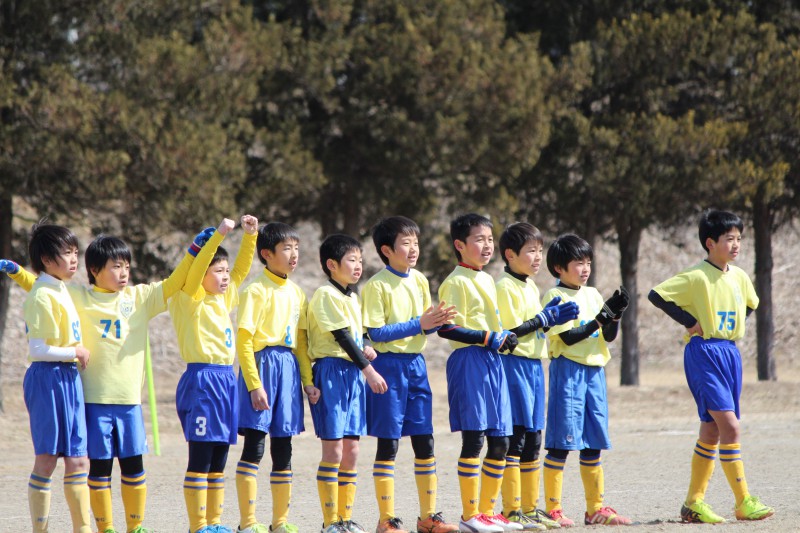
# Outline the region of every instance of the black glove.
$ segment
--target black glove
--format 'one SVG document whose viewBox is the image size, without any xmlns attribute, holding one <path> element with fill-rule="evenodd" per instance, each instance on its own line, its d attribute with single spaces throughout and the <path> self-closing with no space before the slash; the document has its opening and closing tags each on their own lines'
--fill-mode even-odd
<svg viewBox="0 0 800 533">
<path fill-rule="evenodd" d="M 595 319 L 603 326 L 610 324 L 614 320 L 619 320 L 630 302 L 630 296 L 624 286 L 620 286 L 620 289 L 616 290 L 612 296 L 605 301 L 602 310 L 596 315 Z"/>
<path fill-rule="evenodd" d="M 501 345 L 498 350 L 499 352 L 506 351 L 510 354 L 514 352 L 519 343 L 518 339 L 516 334 L 512 332 L 508 332 L 508 334 Z"/>
</svg>

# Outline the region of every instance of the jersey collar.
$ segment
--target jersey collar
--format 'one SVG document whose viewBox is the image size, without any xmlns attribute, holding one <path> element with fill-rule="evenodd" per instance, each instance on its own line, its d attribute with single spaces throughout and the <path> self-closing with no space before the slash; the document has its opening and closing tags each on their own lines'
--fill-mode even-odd
<svg viewBox="0 0 800 533">
<path fill-rule="evenodd" d="M 288 276 L 286 277 L 282 277 L 272 272 L 267 268 L 265 266 L 264 270 L 265 276 L 274 283 L 279 286 L 282 286 L 286 284 L 288 280 Z"/>
<path fill-rule="evenodd" d="M 36 280 L 52 285 L 60 285 L 64 282 L 44 272 L 41 272 Z"/>
<path fill-rule="evenodd" d="M 329 278 L 329 282 L 338 290 L 343 294 L 348 297 L 353 293 L 352 289 L 348 286 L 347 287 L 343 287 L 331 278 Z"/>
<path fill-rule="evenodd" d="M 408 278 L 410 274 L 410 272 L 408 273 L 404 273 L 396 270 L 389 265 L 386 265 L 386 269 L 396 276 L 403 278 Z"/>
<path fill-rule="evenodd" d="M 474 267 L 463 262 L 460 262 L 459 260 L 458 266 L 469 269 L 470 270 L 478 272 L 480 272 L 483 270 Z"/>
<path fill-rule="evenodd" d="M 528 276 L 524 274 L 520 274 L 513 271 L 509 266 L 505 266 L 504 271 L 516 279 L 517 279 L 522 282 L 527 282 Z"/>
</svg>

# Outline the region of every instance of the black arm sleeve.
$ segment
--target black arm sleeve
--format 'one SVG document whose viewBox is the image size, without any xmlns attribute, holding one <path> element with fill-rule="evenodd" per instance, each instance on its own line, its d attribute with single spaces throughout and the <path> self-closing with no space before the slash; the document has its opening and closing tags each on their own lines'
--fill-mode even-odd
<svg viewBox="0 0 800 533">
<path fill-rule="evenodd" d="M 515 328 L 508 330 L 516 334 L 518 338 L 520 338 L 538 329 L 542 329 L 543 325 L 542 325 L 540 317 L 538 315 L 531 319 L 524 322 L 519 326 Z"/>
<path fill-rule="evenodd" d="M 746 320 L 755 310 L 755 309 L 748 307 L 746 309 Z"/>
<path fill-rule="evenodd" d="M 362 370 L 371 364 L 369 362 L 365 357 L 362 350 L 357 345 L 347 329 L 343 328 L 331 332 L 338 344 L 342 347 L 353 362 L 360 370 Z"/>
<path fill-rule="evenodd" d="M 651 290 L 648 296 L 648 300 L 655 306 L 663 311 L 674 320 L 686 328 L 691 328 L 697 323 L 697 319 L 673 302 L 669 302 L 663 299 L 655 290 Z"/>
<path fill-rule="evenodd" d="M 602 327 L 602 331 L 603 337 L 606 342 L 611 342 L 616 339 L 619 329 L 619 321 L 613 320 L 612 322 Z"/>
<path fill-rule="evenodd" d="M 595 320 L 592 321 L 583 325 L 561 333 L 559 335 L 563 342 L 569 346 L 571 346 L 587 338 L 600 328 L 599 323 Z"/>
<path fill-rule="evenodd" d="M 484 346 L 486 341 L 487 335 L 487 331 L 473 330 L 469 329 L 453 324 L 445 324 L 437 332 L 440 337 L 462 343 L 476 345 Z"/>
</svg>

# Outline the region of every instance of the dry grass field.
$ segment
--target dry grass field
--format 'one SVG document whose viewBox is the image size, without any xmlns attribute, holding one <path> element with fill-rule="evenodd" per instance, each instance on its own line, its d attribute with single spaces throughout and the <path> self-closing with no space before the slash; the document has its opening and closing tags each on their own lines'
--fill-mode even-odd
<svg viewBox="0 0 800 533">
<path fill-rule="evenodd" d="M 643 244 L 639 272 L 641 386 L 619 387 L 618 341 L 608 371 L 612 449 L 604 454 L 607 503 L 635 521 L 635 531 L 684 531 L 713 527 L 678 524 L 679 507 L 685 495 L 692 450 L 697 430 L 696 412 L 682 374 L 681 330 L 646 302 L 645 295 L 654 284 L 701 257 L 693 230 L 686 230 L 681 247 L 650 234 Z M 740 344 L 746 372 L 742 403 L 743 454 L 751 491 L 776 508 L 776 516 L 759 523 L 730 522 L 713 528 L 717 531 L 800 531 L 800 513 L 796 505 L 798 469 L 792 459 L 800 437 L 800 370 L 796 351 L 799 320 L 797 310 L 798 280 L 792 269 L 800 244 L 797 232 L 785 231 L 776 236 L 774 287 L 776 335 L 775 351 L 779 382 L 757 382 L 755 378 L 755 327 L 751 317 L 747 338 Z M 174 390 L 183 365 L 176 350 L 169 318 L 161 315 L 151 325 L 161 439 L 161 455 L 145 457 L 149 491 L 146 525 L 164 533 L 182 532 L 188 530 L 181 489 L 186 460 L 186 448 L 174 409 Z M 0 349 L 2 354 L 1 379 L 6 411 L 0 415 L 4 438 L 0 441 L 0 532 L 29 531 L 26 483 L 33 461 L 27 416 L 21 397 L 21 383 L 26 364 L 24 334 L 21 316 L 22 292 L 14 288 L 7 332 Z M 461 439 L 448 431 L 444 365 L 448 349 L 439 339 L 431 339 L 428 357 L 434 397 L 435 431 L 439 481 L 439 505 L 447 517 L 455 520 L 461 508 L 455 467 Z M 307 432 L 295 439 L 293 468 L 295 481 L 291 517 L 304 533 L 319 531 L 321 517 L 314 478 L 321 449 L 306 412 Z M 375 450 L 374 438 L 362 438 L 359 466 L 360 479 L 354 518 L 371 530 L 378 519 L 370 471 Z M 396 511 L 412 529 L 417 513 L 410 444 L 404 441 L 397 460 Z M 564 505 L 567 516 L 580 520 L 584 507 L 577 457 L 569 457 L 565 474 Z M 316 255 L 316 239 L 305 230 L 300 270 L 296 277 L 309 295 L 321 280 Z M 606 294 L 619 283 L 615 245 L 605 243 L 597 249 L 598 287 Z M 720 468 L 716 470 L 706 499 L 719 512 L 732 520 L 732 497 Z M 238 519 L 233 471 L 241 451 L 241 444 L 232 447 L 228 461 L 225 524 L 235 527 Z M 59 533 L 69 531 L 69 518 L 59 486 L 63 469 L 56 470 L 50 530 Z M 259 516 L 269 522 L 268 456 L 262 464 Z M 113 486 L 117 528 L 124 524 L 118 487 L 119 475 L 115 467 Z M 747 241 L 738 265 L 752 273 L 752 243 Z M 372 272 L 379 267 L 372 248 L 365 248 L 365 257 Z M 543 289 L 553 282 L 544 271 L 537 280 Z M 497 257 L 491 269 L 500 270 Z"/>
</svg>

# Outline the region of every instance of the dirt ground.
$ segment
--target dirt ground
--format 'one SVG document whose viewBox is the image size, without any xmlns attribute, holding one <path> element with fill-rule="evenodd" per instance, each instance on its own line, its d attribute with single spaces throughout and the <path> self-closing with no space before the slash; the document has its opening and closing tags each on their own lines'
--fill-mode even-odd
<svg viewBox="0 0 800 533">
<path fill-rule="evenodd" d="M 609 369 L 609 393 L 613 450 L 604 453 L 607 503 L 634 520 L 636 531 L 681 531 L 710 527 L 679 524 L 678 512 L 687 487 L 690 461 L 697 430 L 695 407 L 678 368 L 672 366 L 652 369 L 643 375 L 641 387 L 617 387 L 618 371 L 613 365 Z M 748 482 L 752 492 L 777 509 L 774 517 L 758 523 L 739 523 L 733 520 L 732 497 L 720 467 L 716 469 L 706 500 L 731 522 L 714 527 L 715 531 L 799 531 L 800 515 L 796 507 L 798 467 L 788 457 L 794 455 L 800 433 L 800 383 L 797 376 L 773 383 L 755 382 L 753 369 L 747 369 L 743 394 L 742 441 Z M 149 492 L 145 525 L 165 533 L 187 531 L 187 523 L 181 488 L 186 461 L 186 449 L 174 410 L 174 378 L 160 380 L 158 397 L 161 455 L 145 457 Z M 26 485 L 33 459 L 24 404 L 6 388 L 6 411 L 0 417 L 5 438 L 0 442 L 2 493 L 0 500 L 0 532 L 29 530 Z M 456 520 L 460 509 L 456 464 L 460 445 L 459 434 L 449 433 L 443 368 L 439 362 L 431 367 L 431 380 L 435 390 L 435 432 L 439 482 L 439 507 L 448 519 Z M 294 483 L 291 520 L 303 532 L 316 532 L 322 522 L 314 478 L 321 451 L 306 411 L 307 432 L 294 440 Z M 359 468 L 360 479 L 354 518 L 370 530 L 376 526 L 377 512 L 371 476 L 376 441 L 366 436 L 362 441 Z M 412 529 L 418 512 L 410 443 L 403 440 L 397 462 L 396 511 Z M 567 516 L 580 520 L 584 509 L 577 457 L 570 456 L 565 474 L 563 502 Z M 231 448 L 226 475 L 227 485 L 224 523 L 235 528 L 238 520 L 235 487 L 235 466 L 241 452 L 241 443 Z M 69 516 L 59 487 L 64 467 L 59 467 L 55 475 L 50 530 L 58 533 L 70 531 Z M 262 521 L 269 522 L 271 502 L 268 486 L 269 457 L 262 464 L 257 514 Z M 124 516 L 119 495 L 119 475 L 115 465 L 113 484 L 116 525 L 124 527 Z"/>
</svg>

